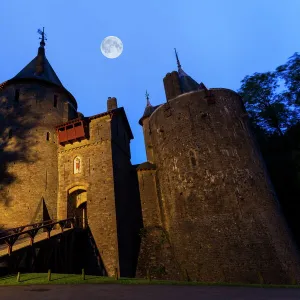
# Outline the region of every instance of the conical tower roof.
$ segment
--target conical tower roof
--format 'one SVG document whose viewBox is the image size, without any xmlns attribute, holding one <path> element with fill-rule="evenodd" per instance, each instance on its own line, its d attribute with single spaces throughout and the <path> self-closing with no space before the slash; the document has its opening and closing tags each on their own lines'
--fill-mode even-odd
<svg viewBox="0 0 300 300">
<path fill-rule="evenodd" d="M 146 107 L 144 111 L 144 113 L 140 120 L 139 119 L 139 124 L 142 125 L 143 125 L 143 120 L 148 117 L 152 115 L 151 114 L 156 110 L 157 107 L 158 109 L 159 105 L 155 106 L 152 106 L 149 99 L 149 95 L 147 91 L 146 92 L 146 100 L 147 102 Z"/>
<path fill-rule="evenodd" d="M 50 83 L 54 84 L 58 86 L 63 87 L 62 83 L 61 82 L 50 64 L 46 57 L 45 52 L 45 44 L 46 36 L 45 38 L 44 27 L 43 30 L 44 31 L 38 30 L 38 32 L 41 36 L 41 40 L 40 45 L 37 56 L 29 63 L 14 77 L 11 79 L 28 79 L 33 78 L 46 81 Z"/>
<path fill-rule="evenodd" d="M 26 79 L 33 78 L 47 81 L 47 82 L 63 87 L 62 83 L 61 82 L 50 64 L 45 55 L 44 58 L 44 62 L 43 71 L 39 75 L 36 71 L 36 67 L 39 63 L 39 55 L 38 55 L 29 63 L 15 76 L 11 79 Z"/>
<path fill-rule="evenodd" d="M 45 54 L 45 43 L 46 37 L 45 39 L 44 27 L 43 30 L 44 31 L 38 30 L 38 33 L 42 35 L 40 45 L 38 49 L 38 53 L 36 57 L 30 62 L 15 76 L 9 80 L 5 82 L 5 86 L 16 81 L 28 79 L 39 80 L 49 83 L 62 88 L 68 93 L 71 99 L 77 110 L 77 103 L 75 99 L 71 93 L 65 89 L 49 62 Z"/>
<path fill-rule="evenodd" d="M 200 84 L 197 82 L 185 72 L 183 70 L 180 63 L 176 49 L 174 49 L 175 51 L 176 58 L 177 62 L 178 72 L 180 86 L 182 93 L 184 93 L 198 90 L 205 89 L 206 89 L 205 85 L 201 82 Z"/>
</svg>

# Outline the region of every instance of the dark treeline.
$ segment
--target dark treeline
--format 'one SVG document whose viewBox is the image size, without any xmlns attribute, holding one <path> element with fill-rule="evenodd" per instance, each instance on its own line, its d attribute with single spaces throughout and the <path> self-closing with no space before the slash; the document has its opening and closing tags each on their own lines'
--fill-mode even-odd
<svg viewBox="0 0 300 300">
<path fill-rule="evenodd" d="M 286 219 L 300 249 L 300 117 L 300 55 L 296 52 L 286 63 L 278 67 L 273 72 L 259 73 L 255 73 L 251 76 L 247 76 L 242 80 L 239 92 L 243 99 L 250 118 L 251 123 L 269 172 L 272 181 Z"/>
</svg>

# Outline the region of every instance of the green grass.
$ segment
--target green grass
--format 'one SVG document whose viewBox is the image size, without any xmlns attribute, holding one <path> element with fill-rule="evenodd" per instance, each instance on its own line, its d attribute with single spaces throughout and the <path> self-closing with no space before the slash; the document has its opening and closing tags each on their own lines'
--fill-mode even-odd
<svg viewBox="0 0 300 300">
<path fill-rule="evenodd" d="M 20 275 L 20 282 L 17 282 L 17 275 L 12 275 L 0 277 L 0 286 L 17 285 L 23 285 L 46 284 L 121 284 L 144 285 L 179 285 L 202 286 L 235 286 L 246 287 L 275 288 L 300 288 L 300 285 L 294 285 L 254 284 L 230 283 L 223 283 L 219 282 L 211 283 L 191 282 L 179 281 L 153 280 L 129 278 L 121 278 L 118 280 L 113 279 L 115 278 L 96 276 L 86 275 L 83 281 L 81 275 L 71 274 L 51 274 L 51 281 L 48 281 L 48 273 L 27 273 Z"/>
</svg>

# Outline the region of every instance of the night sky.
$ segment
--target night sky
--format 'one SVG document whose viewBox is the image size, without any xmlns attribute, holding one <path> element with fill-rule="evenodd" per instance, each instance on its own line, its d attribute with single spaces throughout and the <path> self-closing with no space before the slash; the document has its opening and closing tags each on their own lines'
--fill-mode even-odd
<svg viewBox="0 0 300 300">
<path fill-rule="evenodd" d="M 176 62 L 173 50 L 176 46 L 184 71 L 199 82 L 203 81 L 208 88 L 229 88 L 237 91 L 244 76 L 259 72 L 271 71 L 284 62 L 295 52 L 300 51 L 300 17 L 300 0 L 225 0 L 180 0 L 153 0 L 149 1 L 133 0 L 100 1 L 50 0 L 45 1 L 31 0 L 10 0 L 1 2 L 0 11 L 0 34 L 1 38 L 0 57 L 0 83 L 13 77 L 29 62 L 36 56 L 39 43 L 38 28 L 44 27 L 47 35 L 46 48 L 46 56 L 63 84 L 77 99 L 79 109 L 86 117 L 106 111 L 106 101 L 109 96 L 118 98 L 118 105 L 124 107 L 135 138 L 131 143 L 132 164 L 145 162 L 145 153 L 142 129 L 138 123 L 146 105 L 145 94 L 146 88 L 149 92 L 151 104 L 155 105 L 165 102 L 165 95 L 162 80 L 166 73 L 176 70 Z M 103 56 L 100 49 L 101 40 L 110 35 L 118 36 L 123 42 L 124 50 L 121 56 L 116 59 L 109 59 Z"/>
</svg>

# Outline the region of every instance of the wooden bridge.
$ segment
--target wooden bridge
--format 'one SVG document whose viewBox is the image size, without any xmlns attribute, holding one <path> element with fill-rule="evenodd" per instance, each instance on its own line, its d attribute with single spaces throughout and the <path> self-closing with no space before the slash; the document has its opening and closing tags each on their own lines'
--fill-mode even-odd
<svg viewBox="0 0 300 300">
<path fill-rule="evenodd" d="M 62 234 L 67 231 L 71 230 L 75 227 L 77 223 L 77 219 L 75 217 L 62 220 L 56 221 L 51 220 L 38 223 L 30 224 L 14 228 L 7 230 L 2 233 L 3 237 L 0 238 L 0 258 L 11 255 L 13 251 L 15 251 L 31 246 L 35 243 L 37 243 L 55 236 Z"/>
<path fill-rule="evenodd" d="M 1 232 L 0 243 L 0 276 L 3 275 L 13 273 L 21 268 L 27 272 L 46 272 L 49 268 L 58 273 L 75 273 L 81 271 L 81 268 L 86 268 L 91 274 L 104 276 L 107 275 L 104 265 L 92 234 L 85 218 L 75 217 L 57 221 L 50 220 L 38 223 L 30 224 L 6 230 Z"/>
</svg>

